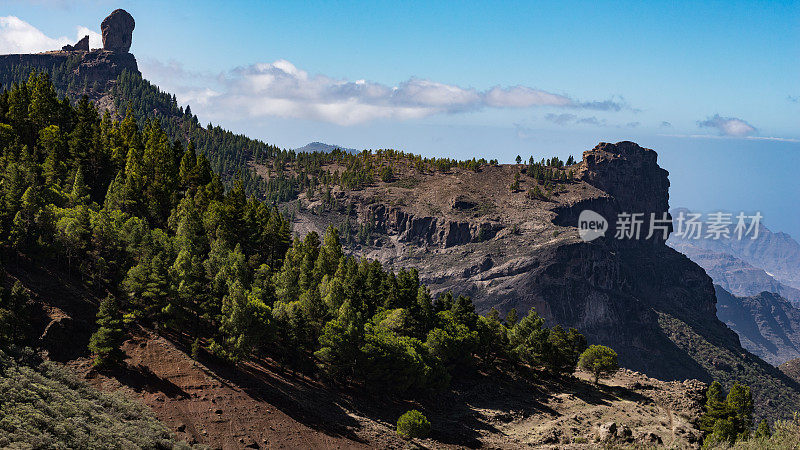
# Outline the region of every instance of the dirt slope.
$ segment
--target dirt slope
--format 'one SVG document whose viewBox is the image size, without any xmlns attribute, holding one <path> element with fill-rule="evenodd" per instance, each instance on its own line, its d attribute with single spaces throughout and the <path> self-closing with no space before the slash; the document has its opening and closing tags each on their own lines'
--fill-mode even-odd
<svg viewBox="0 0 800 450">
<path fill-rule="evenodd" d="M 471 376 L 457 382 L 452 392 L 430 397 L 420 404 L 376 398 L 364 393 L 326 388 L 315 381 L 280 372 L 269 362 L 242 366 L 238 369 L 195 362 L 169 340 L 143 330 L 124 344 L 128 367 L 108 374 L 92 372 L 88 358 L 78 358 L 69 365 L 100 389 L 111 391 L 121 389 L 146 404 L 180 439 L 216 448 L 406 448 L 411 444 L 398 438 L 394 432 L 394 421 L 404 410 L 415 408 L 422 410 L 434 424 L 431 438 L 418 443 L 430 448 L 452 448 L 471 447 L 514 448 L 524 445 L 578 448 L 594 448 L 601 439 L 610 439 L 618 443 L 669 444 L 684 448 L 695 446 L 700 436 L 693 424 L 700 415 L 704 384 L 696 381 L 662 382 L 624 369 L 598 389 L 581 376 L 577 379 L 561 380 L 536 375 L 536 381 L 501 377 Z"/>
</svg>

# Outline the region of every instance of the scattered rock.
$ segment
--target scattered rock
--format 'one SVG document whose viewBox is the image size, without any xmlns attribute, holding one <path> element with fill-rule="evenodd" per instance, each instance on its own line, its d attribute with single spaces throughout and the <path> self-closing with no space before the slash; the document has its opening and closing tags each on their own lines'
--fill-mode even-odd
<svg viewBox="0 0 800 450">
<path fill-rule="evenodd" d="M 181 423 L 177 425 L 176 430 L 176 431 L 180 432 L 184 432 L 186 429 L 186 425 L 182 423 Z"/>
</svg>

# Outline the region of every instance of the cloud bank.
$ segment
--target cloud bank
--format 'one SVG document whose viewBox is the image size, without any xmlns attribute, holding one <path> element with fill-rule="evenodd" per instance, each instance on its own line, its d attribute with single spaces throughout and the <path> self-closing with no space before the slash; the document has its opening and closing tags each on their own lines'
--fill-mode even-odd
<svg viewBox="0 0 800 450">
<path fill-rule="evenodd" d="M 342 125 L 354 125 L 377 119 L 402 120 L 422 118 L 437 114 L 451 114 L 483 110 L 487 108 L 504 109 L 517 109 L 539 107 L 549 107 L 587 110 L 618 111 L 626 106 L 624 102 L 615 100 L 582 102 L 565 95 L 519 85 L 506 87 L 496 86 L 486 90 L 467 88 L 416 77 L 392 86 L 365 80 L 336 79 L 322 74 L 312 75 L 286 60 L 281 59 L 271 63 L 261 63 L 235 69 L 214 77 L 197 74 L 188 74 L 189 78 L 194 77 L 196 86 L 182 88 L 181 102 L 190 100 L 223 114 L 251 118 L 271 116 L 317 120 Z M 152 62 L 142 69 L 158 73 L 159 77 L 185 81 L 187 76 L 177 64 Z"/>
<path fill-rule="evenodd" d="M 33 53 L 51 50 L 60 50 L 63 45 L 73 44 L 86 35 L 90 35 L 90 48 L 102 48 L 102 38 L 100 34 L 83 26 L 76 27 L 76 38 L 63 37 L 51 38 L 30 24 L 14 16 L 0 17 L 0 54 Z"/>
<path fill-rule="evenodd" d="M 699 127 L 712 128 L 717 130 L 722 136 L 743 137 L 754 134 L 757 130 L 757 129 L 745 121 L 741 119 L 733 117 L 721 117 L 718 113 L 713 116 L 705 120 L 697 122 Z"/>
</svg>

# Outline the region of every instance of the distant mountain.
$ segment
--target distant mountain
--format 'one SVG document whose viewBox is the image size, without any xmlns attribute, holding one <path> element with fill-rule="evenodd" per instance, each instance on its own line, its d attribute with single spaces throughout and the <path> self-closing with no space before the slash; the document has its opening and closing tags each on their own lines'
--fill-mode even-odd
<svg viewBox="0 0 800 450">
<path fill-rule="evenodd" d="M 339 149 L 344 152 L 353 154 L 358 152 L 358 150 L 350 148 L 318 142 L 314 141 L 302 147 L 294 149 L 298 152 L 314 153 L 312 152 L 328 153 L 338 148 Z"/>
<path fill-rule="evenodd" d="M 795 306 L 800 305 L 800 246 L 787 233 L 774 233 L 762 225 L 756 239 L 745 238 L 741 240 L 735 238 L 727 239 L 688 239 L 679 236 L 675 233 L 671 234 L 667 244 L 688 257 L 706 270 L 713 280 L 727 291 L 738 296 L 753 296 L 765 291 L 775 293 L 793 302 Z M 685 214 L 690 211 L 684 209 L 676 209 L 671 212 L 674 219 L 681 210 Z"/>
<path fill-rule="evenodd" d="M 752 239 L 748 236 L 740 240 L 733 236 L 727 239 L 684 239 L 673 233 L 667 243 L 674 248 L 680 247 L 689 249 L 683 244 L 687 244 L 695 248 L 730 255 L 756 268 L 762 269 L 772 278 L 784 285 L 800 290 L 800 244 L 789 235 L 782 232 L 773 232 L 764 225 L 760 225 L 757 239 Z M 673 219 L 680 211 L 689 212 L 685 209 L 673 209 Z"/>
<path fill-rule="evenodd" d="M 743 297 L 734 296 L 718 285 L 715 285 L 717 300 L 717 316 L 739 335 L 742 346 L 773 365 L 779 365 L 789 360 L 800 357 L 800 309 L 795 308 L 790 302 L 775 293 L 763 292 L 753 296 Z"/>
<path fill-rule="evenodd" d="M 686 255 L 693 261 L 705 269 L 714 282 L 732 294 L 745 297 L 759 294 L 764 291 L 775 293 L 789 300 L 795 305 L 800 305 L 800 290 L 780 283 L 771 276 L 767 272 L 729 254 L 712 251 L 692 244 L 691 241 L 667 241 L 674 249 Z"/>
</svg>

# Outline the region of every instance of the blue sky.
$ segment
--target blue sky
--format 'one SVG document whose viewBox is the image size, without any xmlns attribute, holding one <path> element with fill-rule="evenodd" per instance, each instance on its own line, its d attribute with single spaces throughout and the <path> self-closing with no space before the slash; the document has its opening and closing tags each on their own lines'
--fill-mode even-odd
<svg viewBox="0 0 800 450">
<path fill-rule="evenodd" d="M 130 2 L 47 0 L 24 2 L 9 1 L 0 10 L 0 54 L 23 45 L 29 48 L 76 40 L 82 26 L 98 32 L 103 18 L 116 7 L 126 8 L 137 20 L 132 49 L 145 76 L 190 105 L 203 123 L 210 121 L 284 147 L 298 147 L 315 139 L 354 148 L 392 147 L 427 155 L 460 157 L 483 156 L 509 162 L 517 155 L 577 155 L 601 141 L 633 140 L 659 152 L 661 165 L 671 172 L 671 205 L 700 210 L 762 211 L 767 226 L 800 237 L 800 182 L 795 172 L 800 165 L 800 2 L 445 2 L 224 2 Z"/>
</svg>

